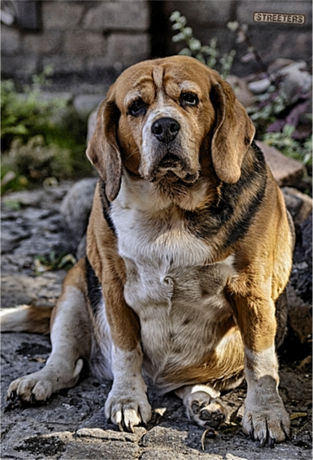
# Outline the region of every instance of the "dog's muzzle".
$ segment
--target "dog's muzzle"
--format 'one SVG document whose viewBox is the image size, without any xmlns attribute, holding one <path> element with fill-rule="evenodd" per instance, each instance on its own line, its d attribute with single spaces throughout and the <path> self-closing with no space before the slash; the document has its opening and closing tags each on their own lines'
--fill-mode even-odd
<svg viewBox="0 0 313 460">
<path fill-rule="evenodd" d="M 198 178 L 200 174 L 196 171 L 192 171 L 188 164 L 188 160 L 181 156 L 181 152 L 180 143 L 176 139 L 181 127 L 179 123 L 175 119 L 168 117 L 164 117 L 154 121 L 151 127 L 151 132 L 160 144 L 156 161 L 154 165 L 152 173 L 153 181 L 166 177 L 170 182 L 174 182 L 180 179 L 186 183 L 194 183 Z"/>
</svg>

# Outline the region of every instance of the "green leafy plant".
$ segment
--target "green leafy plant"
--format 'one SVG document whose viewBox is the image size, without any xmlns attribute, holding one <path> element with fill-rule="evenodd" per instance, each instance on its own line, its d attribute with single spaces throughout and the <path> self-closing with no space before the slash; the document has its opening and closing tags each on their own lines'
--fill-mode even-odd
<svg viewBox="0 0 313 460">
<path fill-rule="evenodd" d="M 176 33 L 172 38 L 172 42 L 184 42 L 186 46 L 178 54 L 191 56 L 210 67 L 210 68 L 218 70 L 224 79 L 229 75 L 236 52 L 232 49 L 229 54 L 224 54 L 221 58 L 217 45 L 217 38 L 210 39 L 209 45 L 203 45 L 199 40 L 194 37 L 192 28 L 187 26 L 187 20 L 180 12 L 176 11 L 170 15 L 170 21 L 173 22 L 172 28 Z"/>
<path fill-rule="evenodd" d="M 41 96 L 40 86 L 47 83 L 48 68 L 44 73 L 33 77 L 32 84 L 23 88 L 23 93 L 18 93 L 14 84 L 11 80 L 3 81 L 1 87 L 1 119 L 2 129 L 1 133 L 2 151 L 1 189 L 3 193 L 10 190 L 21 190 L 27 188 L 33 184 L 37 184 L 51 176 L 59 179 L 89 175 L 92 169 L 85 155 L 86 137 L 87 128 L 85 123 L 81 120 L 73 108 L 69 107 L 67 101 L 58 98 L 54 99 L 44 100 Z"/>
<path fill-rule="evenodd" d="M 34 274 L 39 275 L 48 271 L 59 270 L 63 269 L 67 271 L 75 265 L 76 261 L 75 257 L 71 254 L 58 254 L 54 251 L 53 251 L 47 255 L 39 255 L 35 257 L 34 264 Z"/>
<path fill-rule="evenodd" d="M 24 141 L 35 135 L 40 134 L 44 135 L 47 128 L 54 129 L 53 118 L 66 106 L 66 102 L 61 99 L 44 100 L 40 98 L 39 84 L 43 83 L 49 71 L 47 70 L 43 74 L 33 77 L 33 82 L 30 86 L 25 86 L 22 93 L 17 92 L 13 81 L 9 80 L 1 82 L 1 131 L 2 151 L 6 151 L 15 137 L 19 137 Z"/>
<path fill-rule="evenodd" d="M 63 149 L 54 144 L 46 145 L 43 137 L 39 135 L 33 137 L 24 145 L 21 139 L 15 138 L 12 143 L 9 151 L 2 159 L 2 168 L 1 172 L 2 178 L 2 194 L 10 185 L 10 178 L 13 182 L 17 177 L 24 177 L 24 181 L 19 180 L 20 184 L 27 186 L 29 182 L 40 183 L 47 177 L 67 178 L 72 175 L 72 164 L 69 150 Z"/>
</svg>

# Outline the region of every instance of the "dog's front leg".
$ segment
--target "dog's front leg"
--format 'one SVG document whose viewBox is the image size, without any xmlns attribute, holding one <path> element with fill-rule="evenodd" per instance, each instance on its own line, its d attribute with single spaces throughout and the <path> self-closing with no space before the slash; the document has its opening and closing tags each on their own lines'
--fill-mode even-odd
<svg viewBox="0 0 313 460">
<path fill-rule="evenodd" d="M 114 282 L 110 285 L 115 287 L 108 290 L 109 282 L 103 289 L 105 295 L 106 311 L 107 318 L 110 328 L 112 343 L 112 363 L 113 385 L 105 405 L 105 416 L 122 429 L 133 431 L 133 428 L 141 423 L 147 424 L 151 417 L 151 408 L 147 398 L 146 392 L 147 388 L 142 376 L 142 366 L 143 356 L 140 339 L 140 331 L 138 321 L 134 313 L 124 300 L 121 283 L 116 283 L 116 277 Z"/>
<path fill-rule="evenodd" d="M 275 351 L 275 335 L 276 331 L 275 308 L 273 300 L 269 298 L 264 298 L 260 292 L 234 296 L 236 307 L 238 324 L 242 334 L 245 350 L 245 372 L 248 388 L 245 404 L 245 410 L 242 422 L 244 431 L 249 434 L 262 445 L 266 443 L 280 442 L 289 436 L 290 426 L 290 420 L 278 392 L 279 377 L 278 372 L 278 363 Z"/>
</svg>

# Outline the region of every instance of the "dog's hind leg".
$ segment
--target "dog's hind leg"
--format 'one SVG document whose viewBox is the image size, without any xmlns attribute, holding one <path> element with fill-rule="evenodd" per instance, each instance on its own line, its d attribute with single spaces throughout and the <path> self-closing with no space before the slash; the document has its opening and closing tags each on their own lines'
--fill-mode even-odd
<svg viewBox="0 0 313 460">
<path fill-rule="evenodd" d="M 50 397 L 52 393 L 56 392 L 64 388 L 70 388 L 76 384 L 83 366 L 83 358 L 89 356 L 90 350 L 91 336 L 88 318 L 87 301 L 86 296 L 85 265 L 84 258 L 75 265 L 68 274 L 65 280 L 62 293 L 55 308 L 52 313 L 51 324 L 51 332 L 52 352 L 44 368 L 39 371 L 14 380 L 10 385 L 8 391 L 8 396 L 12 401 L 16 398 L 21 400 L 30 402 L 37 401 L 43 401 Z"/>
</svg>

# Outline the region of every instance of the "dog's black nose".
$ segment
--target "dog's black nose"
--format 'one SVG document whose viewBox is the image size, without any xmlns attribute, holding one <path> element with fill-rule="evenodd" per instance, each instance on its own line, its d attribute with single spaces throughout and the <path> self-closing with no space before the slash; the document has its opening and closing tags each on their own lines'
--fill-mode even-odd
<svg viewBox="0 0 313 460">
<path fill-rule="evenodd" d="M 175 138 L 177 134 L 180 129 L 180 125 L 177 121 L 172 118 L 165 117 L 157 120 L 152 124 L 151 131 L 154 136 L 160 141 L 165 143 L 169 143 L 170 142 Z"/>
</svg>

